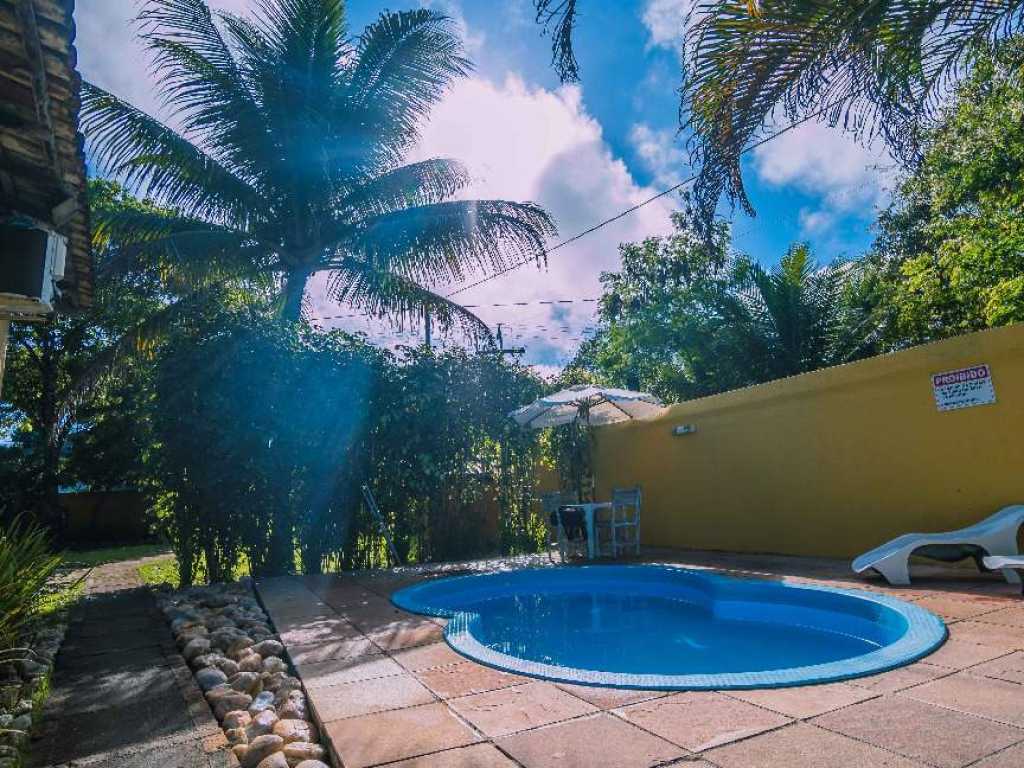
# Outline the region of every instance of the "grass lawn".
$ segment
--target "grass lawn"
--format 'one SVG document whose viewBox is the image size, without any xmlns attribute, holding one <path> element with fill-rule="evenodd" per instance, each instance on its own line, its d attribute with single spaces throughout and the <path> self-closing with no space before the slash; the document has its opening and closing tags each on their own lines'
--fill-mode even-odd
<svg viewBox="0 0 1024 768">
<path fill-rule="evenodd" d="M 64 552 L 63 563 L 64 567 L 91 567 L 168 553 L 170 548 L 164 544 L 148 544 L 143 545 L 112 547 L 88 550 L 74 550 Z"/>
<path fill-rule="evenodd" d="M 172 554 L 167 557 L 141 565 L 138 569 L 139 575 L 144 583 L 148 584 L 171 583 L 176 589 L 179 585 L 179 576 L 177 560 Z"/>
</svg>

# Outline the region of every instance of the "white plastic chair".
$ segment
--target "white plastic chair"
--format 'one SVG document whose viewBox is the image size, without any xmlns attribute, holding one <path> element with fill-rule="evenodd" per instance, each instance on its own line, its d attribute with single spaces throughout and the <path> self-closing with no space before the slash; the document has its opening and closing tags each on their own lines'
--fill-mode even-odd
<svg viewBox="0 0 1024 768">
<path fill-rule="evenodd" d="M 909 560 L 911 554 L 947 562 L 955 562 L 971 556 L 981 568 L 988 568 L 983 561 L 984 556 L 1009 556 L 1019 554 L 1017 540 L 1018 532 L 1024 521 L 1024 504 L 1006 507 L 975 525 L 949 532 L 937 533 L 911 533 L 900 536 L 856 558 L 851 565 L 856 573 L 874 570 L 881 574 L 891 585 L 906 585 L 910 583 Z M 1003 574 L 1010 583 L 1020 583 L 1021 577 L 1013 570 L 1004 569 Z"/>
<path fill-rule="evenodd" d="M 603 532 L 610 546 L 611 557 L 618 557 L 623 550 L 630 549 L 637 556 L 640 551 L 640 520 L 642 496 L 640 486 L 629 489 L 613 489 L 612 505 L 607 511 L 609 517 L 595 521 L 598 549 L 600 553 Z"/>
</svg>

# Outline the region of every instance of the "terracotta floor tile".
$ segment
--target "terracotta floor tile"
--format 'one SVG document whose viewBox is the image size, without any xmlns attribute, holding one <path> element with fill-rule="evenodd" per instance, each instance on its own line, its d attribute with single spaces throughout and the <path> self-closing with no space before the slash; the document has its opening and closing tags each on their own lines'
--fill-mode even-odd
<svg viewBox="0 0 1024 768">
<path fill-rule="evenodd" d="M 449 750 L 390 764 L 387 768 L 518 768 L 516 764 L 491 744 L 476 744 L 476 745 Z"/>
<path fill-rule="evenodd" d="M 959 639 L 949 639 L 935 652 L 925 657 L 927 663 L 952 669 L 963 669 L 1005 655 L 1008 651 L 1001 648 L 994 648 Z"/>
<path fill-rule="evenodd" d="M 1018 684 L 987 677 L 975 676 L 965 671 L 905 691 L 899 695 L 931 703 L 961 712 L 972 714 L 998 721 L 1024 727 L 1024 687 Z"/>
<path fill-rule="evenodd" d="M 951 638 L 972 642 L 989 647 L 1010 651 L 1015 650 L 1024 650 L 1024 628 L 972 621 L 960 621 L 949 625 L 949 629 Z"/>
<path fill-rule="evenodd" d="M 351 639 L 339 640 L 307 645 L 289 646 L 287 650 L 292 663 L 297 666 L 331 660 L 357 657 L 381 653 L 381 649 L 364 636 Z"/>
<path fill-rule="evenodd" d="M 463 723 L 442 702 L 415 707 L 339 720 L 325 725 L 325 729 L 345 768 L 363 768 L 469 745 L 482 740 Z"/>
<path fill-rule="evenodd" d="M 339 719 L 359 716 L 393 709 L 397 709 L 430 703 L 437 700 L 431 692 L 412 676 L 405 674 L 359 681 L 326 688 L 314 688 L 308 692 L 310 700 L 320 720 L 326 723 Z"/>
<path fill-rule="evenodd" d="M 1019 768 L 1024 765 L 1024 744 L 1020 744 L 985 758 L 974 765 L 972 768 Z"/>
<path fill-rule="evenodd" d="M 927 763 L 945 768 L 959 768 L 1023 739 L 1024 733 L 1004 725 L 989 722 L 897 695 L 867 702 L 814 719 L 814 724 Z"/>
<path fill-rule="evenodd" d="M 319 618 L 304 622 L 291 623 L 287 630 L 278 627 L 281 641 L 288 646 L 357 638 L 362 634 L 349 622 L 339 617 Z"/>
<path fill-rule="evenodd" d="M 439 697 L 445 699 L 489 691 L 529 682 L 528 678 L 504 672 L 469 661 L 433 668 L 415 673 L 416 677 Z"/>
<path fill-rule="evenodd" d="M 842 683 L 832 683 L 774 689 L 763 689 L 744 691 L 729 691 L 729 695 L 747 702 L 796 718 L 805 718 L 812 717 L 871 698 L 877 694 L 871 690 Z"/>
<path fill-rule="evenodd" d="M 386 626 L 391 623 L 411 618 L 416 615 L 401 610 L 386 601 L 375 597 L 376 602 L 360 607 L 349 609 L 339 609 L 339 613 L 363 631 L 368 633 Z M 416 617 L 425 619 L 427 617 Z"/>
<path fill-rule="evenodd" d="M 977 665 L 969 670 L 969 674 L 993 678 L 1024 685 L 1024 652 L 1015 652 L 1008 655 Z"/>
<path fill-rule="evenodd" d="M 975 620 L 981 623 L 989 623 L 1024 628 L 1024 607 L 1016 606 L 1001 609 L 984 615 Z"/>
<path fill-rule="evenodd" d="M 749 737 L 791 722 L 788 718 L 747 703 L 709 692 L 693 692 L 676 694 L 616 709 L 615 713 L 662 738 L 693 752 L 711 749 L 736 740 Z"/>
<path fill-rule="evenodd" d="M 713 750 L 705 755 L 713 764 L 722 768 L 922 768 L 923 764 L 836 733 L 830 732 L 805 723 L 796 723 L 787 727 Z"/>
<path fill-rule="evenodd" d="M 498 740 L 497 744 L 525 768 L 648 768 L 685 756 L 685 751 L 611 715 L 602 713 L 589 717 L 584 717 L 515 734 Z"/>
<path fill-rule="evenodd" d="M 436 623 L 422 617 L 412 617 L 385 624 L 367 634 L 370 639 L 385 650 L 392 651 L 415 646 L 434 643 L 443 640 L 443 628 Z"/>
<path fill-rule="evenodd" d="M 578 697 L 600 709 L 607 710 L 668 695 L 670 692 L 665 691 L 618 689 L 606 687 L 565 684 L 559 683 L 558 687 L 573 695 Z"/>
<path fill-rule="evenodd" d="M 890 693 L 929 681 L 941 676 L 950 674 L 951 669 L 924 662 L 919 662 L 882 673 L 846 681 L 849 685 L 870 690 L 877 693 Z"/>
<path fill-rule="evenodd" d="M 503 736 L 519 731 L 595 712 L 596 708 L 548 683 L 535 682 L 508 688 L 449 700 L 448 705 L 490 738 Z"/>
<path fill-rule="evenodd" d="M 333 660 L 317 663 L 299 665 L 296 669 L 307 689 L 331 686 L 405 673 L 405 669 L 392 659 L 382 655 L 368 655 L 353 658 Z"/>
<path fill-rule="evenodd" d="M 945 619 L 958 620 L 967 619 L 997 610 L 1004 604 L 1000 600 L 960 599 L 944 595 L 942 596 L 927 596 L 913 602 L 914 604 L 930 611 Z"/>
<path fill-rule="evenodd" d="M 392 658 L 406 669 L 414 672 L 444 665 L 465 662 L 466 658 L 452 650 L 444 641 L 401 650 L 391 653 Z"/>
</svg>

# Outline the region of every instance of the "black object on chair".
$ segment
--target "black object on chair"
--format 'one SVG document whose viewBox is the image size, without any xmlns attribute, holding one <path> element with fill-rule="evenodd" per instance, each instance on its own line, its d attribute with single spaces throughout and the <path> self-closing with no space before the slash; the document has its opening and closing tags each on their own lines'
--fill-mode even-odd
<svg viewBox="0 0 1024 768">
<path fill-rule="evenodd" d="M 572 506 L 561 506 L 558 512 L 561 521 L 561 525 L 566 537 L 570 541 L 580 541 L 585 542 L 587 539 L 587 532 L 584 513 L 582 509 Z"/>
</svg>

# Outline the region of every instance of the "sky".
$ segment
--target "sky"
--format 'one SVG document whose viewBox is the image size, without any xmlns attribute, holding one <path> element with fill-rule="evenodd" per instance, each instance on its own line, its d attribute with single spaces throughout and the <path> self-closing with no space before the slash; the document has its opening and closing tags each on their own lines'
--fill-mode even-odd
<svg viewBox="0 0 1024 768">
<path fill-rule="evenodd" d="M 584 3 L 575 44 L 582 74 L 579 84 L 561 85 L 550 65 L 550 41 L 535 23 L 531 0 L 349 0 L 349 24 L 354 35 L 386 9 L 426 6 L 448 14 L 456 23 L 476 70 L 454 86 L 434 111 L 410 160 L 452 156 L 468 166 L 473 181 L 462 197 L 533 201 L 547 208 L 560 231 L 551 246 L 645 200 L 692 174 L 683 139 L 678 133 L 679 46 L 685 14 L 693 0 L 590 0 Z M 719 213 L 732 220 L 735 246 L 764 264 L 774 265 L 793 241 L 808 241 L 820 262 L 860 255 L 870 244 L 877 210 L 886 205 L 894 176 L 894 164 L 880 147 L 863 147 L 839 131 L 809 122 L 752 151 L 744 160 L 744 177 L 757 214 L 755 219 L 723 206 Z M 501 322 L 506 344 L 527 348 L 522 359 L 544 374 L 555 374 L 594 326 L 601 271 L 618 269 L 618 244 L 670 232 L 669 215 L 680 201 L 669 195 L 550 255 L 546 268 L 530 265 L 456 295 L 494 330 Z M 79 66 L 84 78 L 159 116 L 161 112 L 146 55 L 136 37 L 137 0 L 86 0 L 77 4 Z M 366 331 L 373 341 L 392 344 L 413 342 L 421 331 L 409 328 L 403 337 L 385 323 L 341 316 L 352 313 L 325 296 L 322 279 L 310 287 L 311 315 L 323 326 Z M 213 7 L 246 14 L 252 0 L 210 0 Z M 446 294 L 459 286 L 436 286 Z"/>
</svg>

